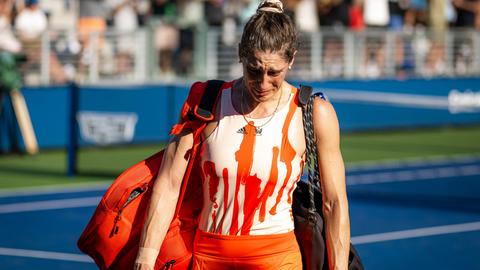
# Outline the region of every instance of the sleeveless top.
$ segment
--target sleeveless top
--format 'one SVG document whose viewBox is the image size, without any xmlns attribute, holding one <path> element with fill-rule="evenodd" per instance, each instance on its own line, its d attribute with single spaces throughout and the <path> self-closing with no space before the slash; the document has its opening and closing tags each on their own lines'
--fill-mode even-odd
<svg viewBox="0 0 480 270">
<path fill-rule="evenodd" d="M 296 152 L 291 138 L 304 138 L 303 131 L 303 125 L 298 123 L 301 119 L 301 111 L 298 106 L 297 89 L 293 87 L 288 103 L 279 109 L 271 120 L 269 116 L 259 119 L 249 119 L 250 123 L 255 123 L 257 130 L 254 126 L 247 124 L 243 116 L 234 109 L 231 99 L 231 88 L 223 90 L 220 100 L 221 104 L 218 124 L 214 131 L 206 138 L 201 147 L 200 151 L 203 191 L 203 206 L 198 226 L 201 231 L 225 235 L 260 235 L 286 233 L 294 229 L 293 218 L 291 210 L 292 194 L 297 182 L 300 178 L 303 170 L 302 156 L 305 148 L 304 143 L 295 148 L 304 150 L 300 153 Z M 265 122 L 269 122 L 263 126 L 259 128 Z"/>
</svg>

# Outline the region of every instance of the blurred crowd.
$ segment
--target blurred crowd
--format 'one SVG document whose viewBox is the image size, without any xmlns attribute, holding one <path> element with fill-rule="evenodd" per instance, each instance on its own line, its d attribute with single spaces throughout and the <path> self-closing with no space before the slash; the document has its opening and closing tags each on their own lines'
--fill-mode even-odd
<svg viewBox="0 0 480 270">
<path fill-rule="evenodd" d="M 239 29 L 254 12 L 260 0 L 42 0 L 0 0 L 0 50 L 15 53 L 23 52 L 25 66 L 31 67 L 47 61 L 50 67 L 49 75 L 54 82 L 63 82 L 87 68 L 91 60 L 92 51 L 100 49 L 103 45 L 103 33 L 110 30 L 117 32 L 117 41 L 113 49 L 116 62 L 114 66 L 116 74 L 127 73 L 132 70 L 134 49 L 134 41 L 130 34 L 145 26 L 153 30 L 152 42 L 156 51 L 157 67 L 159 72 L 167 76 L 171 74 L 189 75 L 193 67 L 194 32 L 199 26 L 218 27 L 222 32 L 222 43 L 234 46 L 236 41 L 235 31 Z M 321 31 L 322 27 L 363 31 L 382 29 L 397 30 L 407 32 L 420 28 L 429 28 L 442 31 L 452 27 L 461 27 L 480 30 L 480 0 L 283 0 L 285 9 L 293 19 L 301 32 L 312 32 Z M 48 55 L 48 59 L 40 59 L 41 42 L 53 42 L 42 40 L 42 35 L 46 30 L 64 30 L 73 33 L 64 43 L 58 45 Z M 63 65 L 57 56 L 58 50 L 66 50 L 78 58 L 74 65 Z M 370 48 L 365 61 L 380 61 L 382 56 Z M 443 48 L 432 46 L 434 60 L 436 54 L 440 55 Z M 335 47 L 325 57 L 335 61 Z M 91 42 L 92 35 L 96 37 L 96 42 Z M 336 45 L 328 42 L 325 47 Z"/>
<path fill-rule="evenodd" d="M 348 27 L 354 30 L 362 30 L 366 28 L 387 28 L 397 30 L 404 30 L 408 31 L 418 26 L 427 26 L 439 30 L 443 30 L 449 27 L 473 27 L 480 29 L 480 0 L 315 0 L 287 0 L 286 3 L 300 29 L 306 31 L 316 31 L 322 26 L 341 26 Z"/>
</svg>

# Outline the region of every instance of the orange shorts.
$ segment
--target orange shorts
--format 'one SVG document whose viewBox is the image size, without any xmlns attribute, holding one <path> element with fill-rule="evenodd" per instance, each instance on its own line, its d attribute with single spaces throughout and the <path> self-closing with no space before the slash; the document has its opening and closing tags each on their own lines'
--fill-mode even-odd
<svg viewBox="0 0 480 270">
<path fill-rule="evenodd" d="M 245 270 L 249 269 L 260 270 L 302 270 L 302 260 L 300 251 L 293 232 L 282 234 L 269 235 L 239 236 L 231 236 L 221 235 L 197 231 L 195 238 L 194 244 L 193 265 L 192 269 L 197 270 L 219 270 L 230 269 Z"/>
</svg>

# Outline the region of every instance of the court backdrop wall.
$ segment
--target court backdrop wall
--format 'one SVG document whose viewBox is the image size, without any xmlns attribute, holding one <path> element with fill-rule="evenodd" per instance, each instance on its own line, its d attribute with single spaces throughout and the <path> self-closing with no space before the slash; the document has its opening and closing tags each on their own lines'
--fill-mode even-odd
<svg viewBox="0 0 480 270">
<path fill-rule="evenodd" d="M 342 131 L 346 132 L 360 130 L 381 130 L 395 128 L 407 128 L 480 124 L 480 78 L 443 78 L 437 79 L 388 80 L 347 80 L 314 82 L 310 81 L 294 82 L 295 85 L 312 85 L 315 90 L 324 92 L 336 108 Z M 78 121 L 80 145 L 102 145 L 122 143 L 152 143 L 168 140 L 170 127 L 177 121 L 179 111 L 188 93 L 188 85 L 166 85 L 93 86 L 80 86 Z M 66 146 L 68 134 L 69 86 L 25 88 L 22 91 L 26 100 L 40 148 L 57 148 Z M 7 131 L 9 112 L 8 100 L 4 100 L 4 112 L 0 117 L 0 151 L 8 150 L 12 134 Z"/>
</svg>

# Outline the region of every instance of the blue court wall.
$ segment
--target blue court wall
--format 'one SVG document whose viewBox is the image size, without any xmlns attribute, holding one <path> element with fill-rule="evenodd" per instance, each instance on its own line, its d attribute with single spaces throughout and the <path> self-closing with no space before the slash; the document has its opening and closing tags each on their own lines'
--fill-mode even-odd
<svg viewBox="0 0 480 270">
<path fill-rule="evenodd" d="M 373 130 L 395 128 L 410 128 L 430 126 L 459 125 L 480 124 L 480 78 L 470 78 L 456 79 L 442 78 L 444 79 L 386 80 L 347 80 L 316 82 L 293 82 L 294 85 L 304 84 L 313 86 L 315 90 L 324 92 L 335 107 L 339 120 L 342 132 L 358 130 Z M 130 86 L 84 86 L 80 87 L 79 106 L 80 112 L 135 115 L 136 121 L 131 139 L 131 143 L 147 143 L 167 140 L 170 128 L 176 122 L 180 108 L 188 93 L 188 85 L 134 85 Z M 69 86 L 22 88 L 39 144 L 41 148 L 50 148 L 65 147 L 68 138 Z M 11 133 L 8 132 L 8 118 L 14 113 L 9 111 L 8 100 L 4 100 L 3 112 L 0 118 L 0 150 L 8 149 Z M 89 144 L 81 135 L 81 145 Z"/>
</svg>

